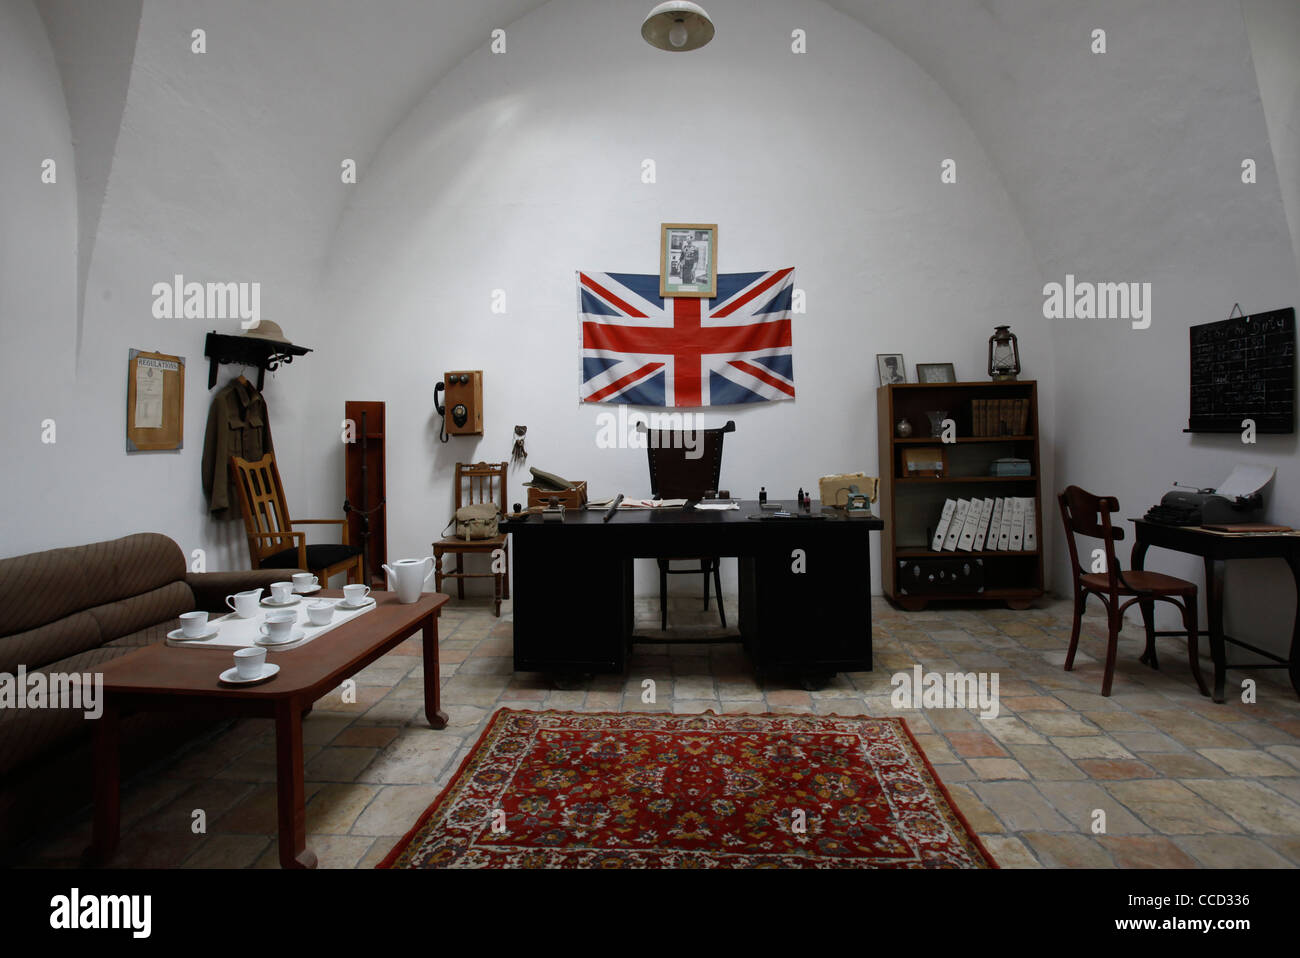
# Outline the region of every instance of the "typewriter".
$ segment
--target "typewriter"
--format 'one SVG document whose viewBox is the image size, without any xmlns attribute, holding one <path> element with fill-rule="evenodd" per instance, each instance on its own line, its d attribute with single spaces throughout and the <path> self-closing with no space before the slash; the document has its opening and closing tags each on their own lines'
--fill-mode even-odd
<svg viewBox="0 0 1300 958">
<path fill-rule="evenodd" d="M 1261 493 L 1231 499 L 1217 495 L 1213 489 L 1184 487 L 1166 493 L 1159 504 L 1147 511 L 1145 519 L 1150 522 L 1176 526 L 1198 526 L 1218 524 L 1241 524 L 1261 521 L 1264 503 Z"/>
</svg>

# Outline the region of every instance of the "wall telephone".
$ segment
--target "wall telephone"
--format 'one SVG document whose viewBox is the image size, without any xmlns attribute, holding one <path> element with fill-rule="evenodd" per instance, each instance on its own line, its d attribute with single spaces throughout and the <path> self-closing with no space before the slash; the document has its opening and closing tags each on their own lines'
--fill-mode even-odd
<svg viewBox="0 0 1300 958">
<path fill-rule="evenodd" d="M 451 435 L 481 435 L 483 431 L 482 398 L 482 371 L 452 371 L 444 374 L 443 381 L 436 384 L 434 399 L 435 409 L 443 418 L 443 428 L 439 438 L 446 443 Z M 445 392 L 445 403 L 439 399 Z M 450 405 L 450 422 L 447 409 Z"/>
</svg>

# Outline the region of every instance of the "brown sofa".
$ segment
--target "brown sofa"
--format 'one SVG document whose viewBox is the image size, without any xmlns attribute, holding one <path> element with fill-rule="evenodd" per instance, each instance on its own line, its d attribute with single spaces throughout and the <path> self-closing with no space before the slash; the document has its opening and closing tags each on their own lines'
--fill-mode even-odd
<svg viewBox="0 0 1300 958">
<path fill-rule="evenodd" d="M 0 559 L 0 672 L 15 677 L 21 665 L 28 672 L 94 673 L 104 663 L 146 645 L 164 641 L 167 632 L 179 626 L 179 614 L 199 608 L 215 613 L 228 611 L 224 599 L 229 593 L 287 580 L 297 569 L 189 574 L 185 556 L 175 542 L 162 534 L 143 533 L 103 542 Z M 16 845 L 40 828 L 88 803 L 90 798 L 90 720 L 78 709 L 0 707 L 0 860 L 11 856 Z M 209 721 L 177 721 L 175 716 L 142 714 L 125 718 L 122 727 L 123 772 L 128 773 L 158 758 L 214 724 Z"/>
</svg>

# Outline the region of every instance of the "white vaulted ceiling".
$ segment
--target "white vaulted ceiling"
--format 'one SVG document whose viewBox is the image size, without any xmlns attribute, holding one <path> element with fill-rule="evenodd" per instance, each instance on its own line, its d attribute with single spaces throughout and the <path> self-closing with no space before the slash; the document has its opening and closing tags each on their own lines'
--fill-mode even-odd
<svg viewBox="0 0 1300 958">
<path fill-rule="evenodd" d="M 277 2 L 254 0 L 38 0 L 64 77 L 77 152 L 83 287 L 97 231 L 105 227 L 166 257 L 177 248 L 215 272 L 248 275 L 274 261 L 304 288 L 318 278 L 349 192 L 335 188 L 342 158 L 364 164 L 439 79 L 501 28 L 543 5 L 544 0 L 413 0 Z M 1226 209 L 1234 210 L 1233 243 L 1252 244 L 1251 223 L 1267 223 L 1266 191 L 1242 194 L 1233 171 L 1240 155 L 1255 157 L 1265 177 L 1271 164 L 1248 41 L 1238 3 L 1205 0 L 826 0 L 911 56 L 958 104 L 999 171 L 1048 276 L 1070 270 L 1122 270 L 1140 243 L 1143 262 L 1176 267 Z M 205 29 L 208 53 L 198 57 L 189 50 L 190 31 Z M 1090 52 L 1091 30 L 1107 30 L 1107 54 Z M 623 0 L 634 31 L 645 0 Z M 128 41 L 137 10 L 140 27 L 133 51 Z M 1109 262 L 1115 234 L 1129 241 Z M 283 318 L 291 314 L 291 303 L 271 303 Z M 131 56 L 128 88 L 121 58 Z"/>
</svg>

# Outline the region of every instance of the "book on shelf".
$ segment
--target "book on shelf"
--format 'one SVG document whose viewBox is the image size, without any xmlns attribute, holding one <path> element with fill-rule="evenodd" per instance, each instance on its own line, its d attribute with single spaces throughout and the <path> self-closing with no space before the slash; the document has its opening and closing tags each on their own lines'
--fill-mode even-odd
<svg viewBox="0 0 1300 958">
<path fill-rule="evenodd" d="M 1028 399 L 1019 399 L 1018 404 L 1017 429 L 1017 435 L 1028 435 L 1028 422 L 1029 404 Z"/>
<path fill-rule="evenodd" d="M 970 501 L 965 523 L 959 537 L 958 544 L 958 551 L 972 551 L 975 535 L 978 528 L 983 507 L 983 499 L 975 498 Z"/>
<path fill-rule="evenodd" d="M 956 505 L 956 509 L 944 541 L 943 551 L 956 551 L 958 543 L 970 506 L 969 500 L 959 499 Z"/>
<path fill-rule="evenodd" d="M 983 419 L 985 408 L 985 400 L 973 399 L 971 402 L 972 411 L 971 415 L 972 431 L 973 436 L 979 437 L 984 435 L 984 426 Z"/>
<path fill-rule="evenodd" d="M 945 502 L 940 520 L 931 543 L 931 550 L 936 552 L 942 551 L 948 530 L 956 510 L 956 501 L 950 498 Z"/>
<path fill-rule="evenodd" d="M 1025 497 L 1025 513 L 1023 547 L 1025 551 L 1035 551 L 1038 547 L 1036 529 L 1037 522 L 1036 511 L 1036 503 L 1034 497 Z"/>
<path fill-rule="evenodd" d="M 994 498 L 984 498 L 982 505 L 982 511 L 973 544 L 973 551 L 984 551 L 994 506 Z"/>
<path fill-rule="evenodd" d="M 1010 551 L 1023 551 L 1023 544 L 1025 517 L 1025 500 L 1021 497 L 1013 497 L 1012 502 L 1012 522 L 1010 538 Z"/>
</svg>

